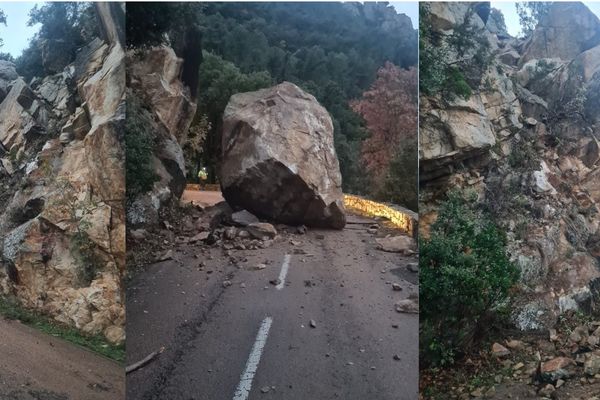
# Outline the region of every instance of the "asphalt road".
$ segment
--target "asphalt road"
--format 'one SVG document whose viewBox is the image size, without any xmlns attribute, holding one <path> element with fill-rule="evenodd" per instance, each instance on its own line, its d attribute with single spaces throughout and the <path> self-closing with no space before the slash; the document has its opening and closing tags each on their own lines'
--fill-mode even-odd
<svg viewBox="0 0 600 400">
<path fill-rule="evenodd" d="M 0 400 L 106 400 L 125 399 L 125 376 L 124 369 L 121 365 L 57 338 L 43 334 L 17 321 L 8 321 L 0 318 Z"/>
<path fill-rule="evenodd" d="M 309 230 L 306 235 L 284 234 L 269 249 L 232 251 L 233 261 L 221 248 L 186 245 L 173 247 L 174 260 L 152 264 L 128 284 L 128 363 L 133 363 L 164 346 L 166 350 L 147 366 L 127 375 L 127 399 L 212 400 L 276 399 L 281 400 L 332 399 L 359 400 L 416 400 L 418 391 L 418 315 L 396 313 L 394 303 L 417 292 L 418 275 L 406 269 L 407 264 L 416 262 L 416 257 L 405 257 L 375 249 L 374 235 L 367 233 L 368 224 L 352 223 L 342 231 Z M 288 270 L 284 280 L 277 282 L 287 259 Z M 403 290 L 392 291 L 391 283 L 399 283 Z M 254 268 L 261 263 L 268 265 L 263 269 Z M 226 280 L 231 282 L 231 286 L 223 287 Z"/>
<path fill-rule="evenodd" d="M 211 206 L 223 201 L 225 201 L 220 191 L 206 191 L 188 190 L 184 190 L 181 200 L 184 203 L 192 203 L 204 206 Z"/>
</svg>

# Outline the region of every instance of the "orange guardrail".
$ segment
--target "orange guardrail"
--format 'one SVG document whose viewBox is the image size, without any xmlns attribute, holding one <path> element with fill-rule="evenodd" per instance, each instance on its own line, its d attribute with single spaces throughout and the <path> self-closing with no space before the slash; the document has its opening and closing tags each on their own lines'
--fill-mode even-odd
<svg viewBox="0 0 600 400">
<path fill-rule="evenodd" d="M 415 237 L 417 230 L 418 214 L 414 212 L 399 206 L 380 203 L 354 195 L 344 194 L 344 201 L 345 207 L 349 210 L 368 217 L 382 217 L 388 219 L 392 225 L 404 231 L 410 235 Z"/>
</svg>

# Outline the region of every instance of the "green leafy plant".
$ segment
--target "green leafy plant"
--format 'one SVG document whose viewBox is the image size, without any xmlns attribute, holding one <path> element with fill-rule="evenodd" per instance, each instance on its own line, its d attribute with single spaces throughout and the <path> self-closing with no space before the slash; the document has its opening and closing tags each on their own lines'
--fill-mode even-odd
<svg viewBox="0 0 600 400">
<path fill-rule="evenodd" d="M 80 346 L 85 347 L 97 353 L 120 362 L 124 362 L 125 358 L 125 345 L 119 345 L 117 346 L 110 343 L 101 335 L 87 335 L 76 329 L 57 322 L 39 313 L 29 310 L 24 307 L 14 298 L 8 298 L 0 296 L 0 314 L 5 318 L 13 320 L 18 320 L 27 325 L 35 328 L 46 334 L 58 337 Z"/>
<path fill-rule="evenodd" d="M 548 12 L 552 2 L 534 1 L 529 1 L 527 2 L 519 2 L 515 3 L 516 9 L 521 27 L 521 32 L 522 36 L 530 36 L 539 22 Z"/>
<path fill-rule="evenodd" d="M 437 221 L 432 225 L 431 236 L 420 241 L 420 285 L 422 361 L 425 365 L 449 365 L 472 344 L 481 339 L 482 329 L 490 316 L 507 299 L 509 291 L 518 280 L 519 274 L 516 266 L 509 261 L 506 252 L 506 237 L 489 217 L 480 210 L 476 202 L 476 195 L 456 191 L 450 193 L 440 209 Z"/>
<path fill-rule="evenodd" d="M 127 198 L 131 201 L 137 196 L 150 190 L 158 178 L 155 173 L 152 164 L 153 151 L 155 146 L 154 139 L 154 135 L 151 117 L 148 111 L 144 109 L 141 100 L 130 91 L 127 96 L 128 104 L 128 113 L 126 123 L 125 144 L 127 157 L 126 160 L 126 178 L 127 182 L 126 191 Z"/>
<path fill-rule="evenodd" d="M 86 231 L 90 227 L 90 223 L 86 221 L 81 221 L 78 226 L 76 231 L 71 238 L 71 253 L 77 261 L 79 265 L 78 274 L 78 282 L 84 287 L 89 286 L 96 276 L 101 267 L 101 261 L 96 254 L 97 248 L 96 244 L 92 241 Z"/>
<path fill-rule="evenodd" d="M 427 95 L 441 94 L 443 98 L 451 99 L 458 97 L 468 99 L 472 94 L 472 90 L 480 85 L 484 72 L 489 68 L 493 59 L 490 49 L 490 45 L 482 29 L 475 26 L 470 20 L 476 11 L 476 6 L 471 7 L 463 23 L 455 25 L 450 35 L 443 35 L 433 29 L 430 17 L 429 5 L 421 3 L 420 10 L 419 29 L 420 33 L 419 40 L 420 51 L 419 56 L 419 80 L 420 90 Z"/>
</svg>

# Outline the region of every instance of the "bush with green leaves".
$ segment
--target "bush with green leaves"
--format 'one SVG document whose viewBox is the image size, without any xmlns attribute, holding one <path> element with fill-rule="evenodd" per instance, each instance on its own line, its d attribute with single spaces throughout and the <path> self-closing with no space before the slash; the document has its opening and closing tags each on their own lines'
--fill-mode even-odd
<svg viewBox="0 0 600 400">
<path fill-rule="evenodd" d="M 397 155 L 391 162 L 383 187 L 379 192 L 375 194 L 376 199 L 397 204 L 401 204 L 414 211 L 418 211 L 418 183 L 415 175 L 418 170 L 418 158 L 417 143 L 408 143 L 400 149 Z"/>
<path fill-rule="evenodd" d="M 519 2 L 515 3 L 517 13 L 519 17 L 519 22 L 521 26 L 521 34 L 525 37 L 531 35 L 539 22 L 544 16 L 548 14 L 552 2 L 536 1 L 527 1 L 525 2 Z"/>
<path fill-rule="evenodd" d="M 450 35 L 441 34 L 433 29 L 430 16 L 429 4 L 421 3 L 420 8 L 419 31 L 419 85 L 421 92 L 427 95 L 438 95 L 451 100 L 456 97 L 467 99 L 471 96 L 472 90 L 479 87 L 482 77 L 493 61 L 489 42 L 482 29 L 471 23 L 471 16 L 478 11 L 476 6 L 471 7 L 463 23 L 456 25 Z"/>
<path fill-rule="evenodd" d="M 137 196 L 150 190 L 158 178 L 155 173 L 152 164 L 152 160 L 155 143 L 151 117 L 148 111 L 144 108 L 140 99 L 129 91 L 127 96 L 128 106 L 128 110 L 126 122 L 125 144 L 127 157 L 126 158 L 126 177 L 127 183 L 126 192 L 128 200 L 132 200 Z"/>
<path fill-rule="evenodd" d="M 491 319 L 508 297 L 509 291 L 517 282 L 519 275 L 517 267 L 509 260 L 506 251 L 506 236 L 489 217 L 478 206 L 475 194 L 452 191 L 440 208 L 437 220 L 432 226 L 429 238 L 420 240 L 420 317 L 421 357 L 423 365 L 437 366 L 451 364 L 472 345 L 483 338 L 483 332 Z"/>
<path fill-rule="evenodd" d="M 100 30 L 93 4 L 89 2 L 55 2 L 35 6 L 29 13 L 28 26 L 39 25 L 40 29 L 31 39 L 28 46 L 15 61 L 18 73 L 29 80 L 36 76 L 43 77 L 47 72 L 43 65 L 41 46 L 45 40 L 55 40 L 64 42 L 64 47 L 69 50 L 71 60 L 74 60 L 77 49 L 95 37 L 99 35 Z"/>
</svg>

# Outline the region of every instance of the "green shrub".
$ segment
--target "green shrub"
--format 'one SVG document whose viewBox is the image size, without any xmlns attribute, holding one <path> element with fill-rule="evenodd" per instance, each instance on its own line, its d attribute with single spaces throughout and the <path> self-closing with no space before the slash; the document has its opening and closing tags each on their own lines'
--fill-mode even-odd
<svg viewBox="0 0 600 400">
<path fill-rule="evenodd" d="M 474 195 L 465 195 L 459 192 L 452 192 L 440 208 L 438 219 L 432 226 L 430 238 L 420 240 L 420 257 L 421 357 L 424 365 L 441 365 L 450 364 L 471 345 L 479 339 L 484 323 L 508 297 L 509 290 L 517 281 L 519 273 L 516 266 L 509 261 L 506 252 L 506 237 L 489 217 L 478 209 Z"/>
<path fill-rule="evenodd" d="M 469 16 L 465 17 L 465 22 L 454 26 L 452 35 L 442 35 L 434 30 L 431 23 L 429 6 L 425 4 L 420 4 L 419 33 L 419 84 L 421 92 L 430 95 L 440 94 L 444 97 L 451 100 L 456 97 L 467 99 L 471 96 L 473 88 L 479 87 L 482 77 L 491 64 L 493 59 L 490 49 L 490 45 L 481 28 L 471 24 Z M 474 5 L 469 11 L 469 15 L 477 12 Z"/>
<path fill-rule="evenodd" d="M 71 252 L 78 264 L 77 276 L 78 282 L 82 287 L 88 287 L 96 277 L 98 271 L 102 268 L 101 261 L 96 254 L 97 249 L 96 245 L 85 231 L 89 225 L 83 222 L 82 221 L 77 231 L 71 238 Z"/>
<path fill-rule="evenodd" d="M 417 148 L 416 143 L 408 143 L 399 151 L 397 155 L 391 162 L 383 187 L 380 192 L 376 194 L 376 198 L 384 201 L 402 205 L 414 211 L 418 211 L 418 165 Z"/>
<path fill-rule="evenodd" d="M 515 172 L 532 172 L 540 168 L 540 158 L 535 149 L 533 143 L 526 141 L 520 142 L 513 142 L 512 150 L 508 157 L 508 164 Z"/>
<path fill-rule="evenodd" d="M 447 77 L 445 83 L 445 92 L 452 96 L 457 96 L 466 99 L 470 98 L 472 91 L 463 74 L 457 67 L 453 67 L 448 69 Z"/>
<path fill-rule="evenodd" d="M 127 183 L 126 192 L 128 200 L 132 200 L 137 196 L 150 190 L 158 178 L 155 173 L 152 164 L 152 157 L 155 144 L 151 118 L 149 114 L 143 107 L 140 99 L 131 93 L 128 93 L 128 109 L 126 123 L 126 128 L 125 141 L 127 158 L 126 159 L 126 179 Z"/>
</svg>

